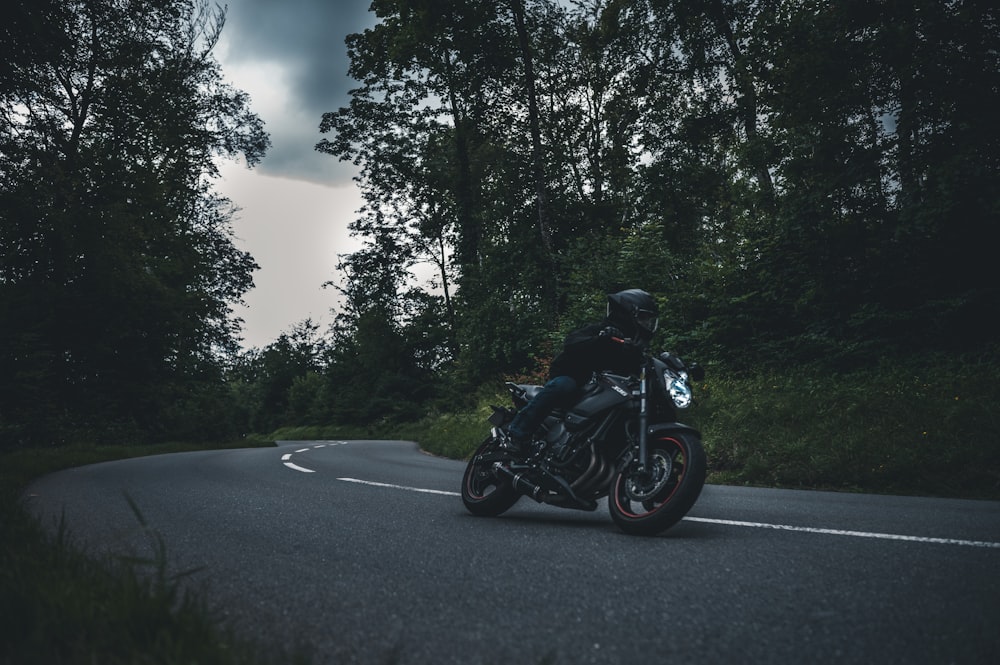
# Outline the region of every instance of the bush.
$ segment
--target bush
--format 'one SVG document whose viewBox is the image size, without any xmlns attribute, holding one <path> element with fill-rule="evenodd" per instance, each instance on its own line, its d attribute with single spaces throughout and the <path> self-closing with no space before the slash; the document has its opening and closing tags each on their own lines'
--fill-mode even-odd
<svg viewBox="0 0 1000 665">
<path fill-rule="evenodd" d="M 710 378 L 701 391 L 703 397 L 699 415 L 714 482 L 974 498 L 1000 498 L 1000 423 L 993 406 L 1000 402 L 1000 391 L 996 383 L 997 370 L 991 362 L 936 358 L 903 365 L 887 365 L 841 373 L 806 368 L 794 374 Z"/>
</svg>

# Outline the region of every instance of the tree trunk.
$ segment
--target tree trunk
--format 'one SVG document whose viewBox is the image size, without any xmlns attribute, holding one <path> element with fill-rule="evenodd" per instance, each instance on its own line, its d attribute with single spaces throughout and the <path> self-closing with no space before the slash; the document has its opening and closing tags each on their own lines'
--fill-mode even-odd
<svg viewBox="0 0 1000 665">
<path fill-rule="evenodd" d="M 525 88 L 528 100 L 529 122 L 531 138 L 532 168 L 535 190 L 538 228 L 549 265 L 548 275 L 556 275 L 554 258 L 555 253 L 551 227 L 547 215 L 547 192 L 540 124 L 532 54 L 525 24 L 523 0 L 509 0 L 518 37 L 524 70 Z M 546 293 L 554 312 L 556 300 L 554 280 L 548 279 L 546 286 Z"/>
<path fill-rule="evenodd" d="M 745 58 L 740 49 L 729 21 L 725 14 L 725 10 L 722 0 L 711 0 L 708 10 L 712 21 L 728 46 L 733 63 L 732 71 L 740 96 L 738 103 L 746 134 L 747 143 L 751 145 L 751 165 L 767 206 L 773 203 L 774 195 L 773 183 L 765 158 L 756 153 L 755 143 L 758 137 L 758 104 L 757 95 L 752 75 L 747 66 Z"/>
</svg>

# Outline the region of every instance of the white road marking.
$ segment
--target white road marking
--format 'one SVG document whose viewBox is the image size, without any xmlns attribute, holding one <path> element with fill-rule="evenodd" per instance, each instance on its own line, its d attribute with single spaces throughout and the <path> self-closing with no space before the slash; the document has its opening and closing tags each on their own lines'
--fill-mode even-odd
<svg viewBox="0 0 1000 665">
<path fill-rule="evenodd" d="M 692 517 L 683 517 L 685 521 L 734 526 L 831 535 L 846 537 L 854 537 L 913 542 L 942 544 L 972 547 L 1000 549 L 1000 542 L 914 536 L 908 535 L 833 529 L 718 519 Z M 421 488 L 342 477 L 337 480 L 370 486 L 439 495 L 458 497 L 461 493 Z M 314 470 L 308 469 L 287 461 L 292 455 L 287 453 L 282 458 L 286 467 L 305 473 L 314 473 Z M 327 442 L 331 445 L 346 445 L 345 441 Z M 295 451 L 296 453 L 307 452 L 307 448 Z"/>
<path fill-rule="evenodd" d="M 682 518 L 687 521 L 736 526 L 782 530 L 852 537 L 856 537 L 915 542 L 943 544 L 988 548 L 1000 548 L 1000 542 L 979 541 L 955 539 L 913 536 L 904 535 L 819 528 L 739 521 L 691 517 Z"/>
<path fill-rule="evenodd" d="M 684 517 L 685 521 L 747 527 L 822 534 L 849 537 L 859 537 L 901 541 L 943 544 L 987 548 L 1000 548 L 1000 542 L 978 541 L 955 539 L 926 537 L 832 529 L 740 521 L 690 517 Z M 420 488 L 341 477 L 338 480 L 378 487 L 450 496 L 461 496 L 460 493 Z"/>
<path fill-rule="evenodd" d="M 461 496 L 461 494 L 454 492 L 437 490 L 420 488 L 391 484 L 368 481 L 358 479 L 341 477 L 337 480 L 378 487 L 396 489 L 421 493 L 425 493 L 449 496 Z"/>
<path fill-rule="evenodd" d="M 294 470 L 305 473 L 315 473 L 314 470 L 302 467 L 289 461 L 294 453 L 303 453 L 314 449 L 323 448 L 327 446 L 346 445 L 348 441 L 324 441 L 312 446 L 311 448 L 303 448 L 290 453 L 284 454 L 281 459 L 285 466 Z"/>
</svg>

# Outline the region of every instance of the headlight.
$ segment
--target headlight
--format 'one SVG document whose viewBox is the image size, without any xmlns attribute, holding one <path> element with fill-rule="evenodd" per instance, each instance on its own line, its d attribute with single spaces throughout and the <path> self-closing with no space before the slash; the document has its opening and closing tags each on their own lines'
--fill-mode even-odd
<svg viewBox="0 0 1000 665">
<path fill-rule="evenodd" d="M 664 374 L 664 381 L 668 388 L 668 392 L 676 407 L 683 409 L 689 407 L 693 397 L 691 388 L 688 382 L 687 373 L 681 372 L 679 376 L 667 370 Z"/>
</svg>

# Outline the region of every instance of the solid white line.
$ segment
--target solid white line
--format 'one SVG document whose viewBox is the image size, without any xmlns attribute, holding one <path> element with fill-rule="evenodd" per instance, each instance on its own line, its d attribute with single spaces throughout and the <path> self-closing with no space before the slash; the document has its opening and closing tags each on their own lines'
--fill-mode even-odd
<svg viewBox="0 0 1000 665">
<path fill-rule="evenodd" d="M 461 496 L 460 493 L 446 491 L 418 488 L 391 484 L 368 481 L 351 478 L 338 478 L 338 480 L 348 482 L 378 487 L 396 489 L 415 492 L 451 496 Z"/>
<path fill-rule="evenodd" d="M 858 537 L 900 541 L 942 544 L 986 548 L 1000 548 L 1000 542 L 996 542 L 913 536 L 904 535 L 808 527 L 728 520 L 692 517 L 684 517 L 686 521 L 725 525 L 779 530 L 851 537 Z M 337 480 L 372 486 L 416 492 L 452 496 L 461 496 L 460 493 L 427 489 L 342 477 Z"/>
<path fill-rule="evenodd" d="M 305 473 L 313 473 L 316 471 L 302 467 L 301 467 L 291 462 L 284 462 L 285 466 L 291 469 Z"/>
<path fill-rule="evenodd" d="M 692 517 L 684 517 L 684 521 L 688 521 L 737 526 L 772 529 L 842 536 L 870 538 L 901 541 L 944 544 L 988 548 L 1000 548 L 1000 542 L 978 541 L 954 539 L 912 536 L 893 534 L 828 529 L 811 527 L 798 527 L 794 526 L 740 521 L 713 519 Z"/>
</svg>

